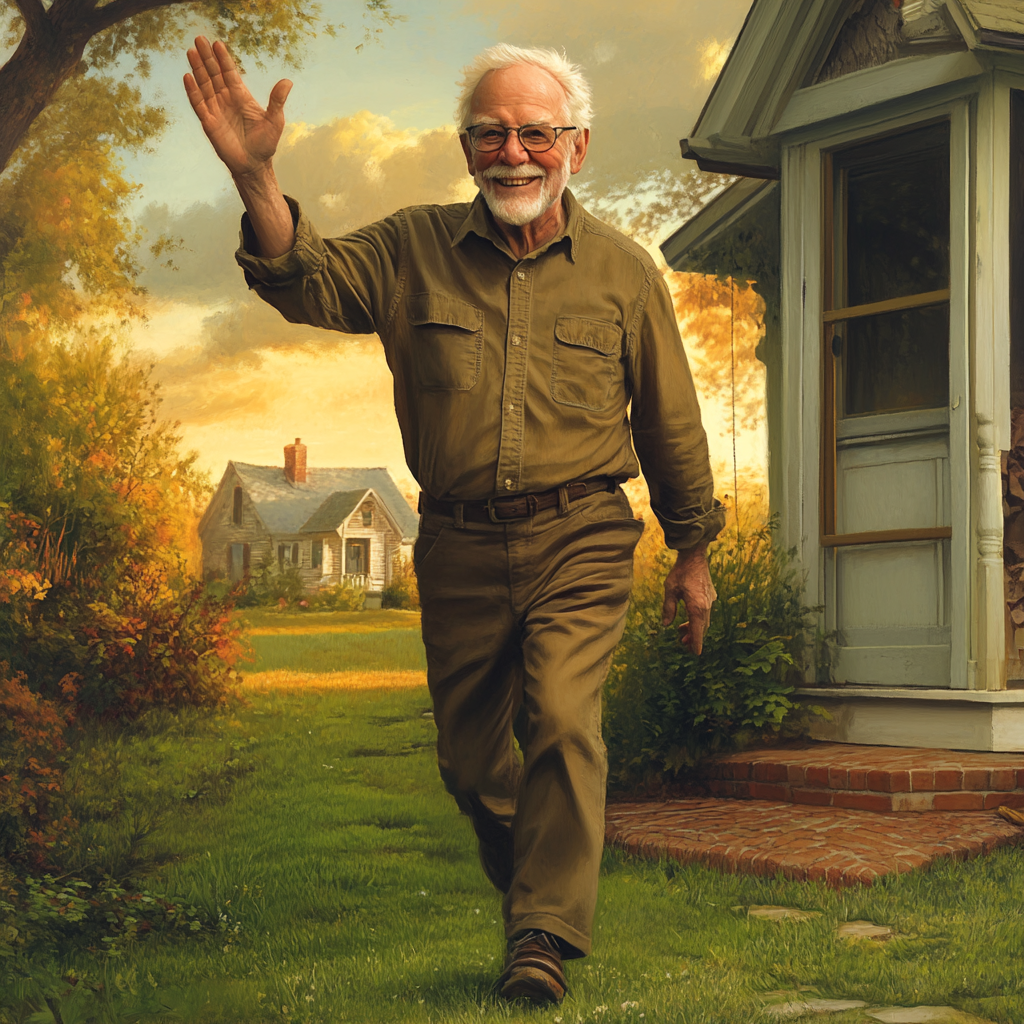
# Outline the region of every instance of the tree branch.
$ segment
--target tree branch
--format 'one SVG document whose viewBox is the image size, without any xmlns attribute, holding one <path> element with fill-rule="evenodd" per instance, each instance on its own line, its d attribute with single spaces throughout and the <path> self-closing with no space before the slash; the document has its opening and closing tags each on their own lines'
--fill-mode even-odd
<svg viewBox="0 0 1024 1024">
<path fill-rule="evenodd" d="M 15 4 L 25 23 L 27 34 L 38 35 L 45 33 L 47 28 L 47 16 L 41 0 L 14 0 Z"/>
<path fill-rule="evenodd" d="M 143 13 L 163 7 L 174 6 L 185 3 L 187 0 L 114 0 L 101 7 L 97 7 L 85 20 L 85 24 L 90 34 L 95 34 L 113 26 L 118 23 Z"/>
</svg>

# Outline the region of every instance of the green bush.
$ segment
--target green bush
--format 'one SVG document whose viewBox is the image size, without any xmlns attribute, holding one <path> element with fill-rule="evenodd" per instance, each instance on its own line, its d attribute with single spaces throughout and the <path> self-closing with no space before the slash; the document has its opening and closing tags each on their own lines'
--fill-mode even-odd
<svg viewBox="0 0 1024 1024">
<path fill-rule="evenodd" d="M 261 564 L 232 590 L 237 593 L 236 606 L 240 608 L 278 606 L 284 607 L 292 604 L 296 604 L 307 596 L 298 569 L 293 566 L 284 571 L 279 571 L 271 558 Z"/>
<path fill-rule="evenodd" d="M 406 558 L 401 552 L 397 552 L 393 558 L 391 581 L 383 590 L 381 607 L 385 609 L 416 610 L 420 608 L 418 585 L 411 559 Z"/>
<path fill-rule="evenodd" d="M 308 611 L 361 611 L 364 605 L 366 595 L 363 589 L 344 584 L 335 584 L 310 594 L 305 598 Z"/>
<path fill-rule="evenodd" d="M 699 658 L 679 644 L 677 626 L 661 626 L 662 583 L 673 559 L 667 550 L 645 561 L 635 587 L 624 636 L 614 656 L 605 691 L 604 734 L 609 756 L 609 783 L 614 790 L 641 789 L 685 780 L 701 759 L 713 753 L 799 734 L 805 724 L 803 709 L 790 696 L 802 679 L 801 669 L 814 611 L 803 604 L 801 581 L 788 555 L 773 543 L 770 524 L 738 536 L 734 532 L 714 543 L 708 552 L 711 575 L 718 594 Z"/>
</svg>

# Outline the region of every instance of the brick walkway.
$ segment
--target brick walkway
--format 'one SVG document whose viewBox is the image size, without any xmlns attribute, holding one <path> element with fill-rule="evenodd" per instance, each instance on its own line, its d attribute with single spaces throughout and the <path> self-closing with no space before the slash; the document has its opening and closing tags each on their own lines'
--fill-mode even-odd
<svg viewBox="0 0 1024 1024">
<path fill-rule="evenodd" d="M 1001 754 L 820 743 L 810 743 L 802 747 L 749 751 L 716 757 L 705 766 L 704 773 L 711 795 L 736 799 L 759 799 L 872 811 L 982 811 L 1002 805 L 1024 809 L 1024 756 L 1018 753 Z"/>
<path fill-rule="evenodd" d="M 938 858 L 968 859 L 1005 845 L 1024 843 L 1024 830 L 1005 822 L 994 813 L 932 811 L 927 814 L 898 814 L 760 800 L 687 799 L 660 803 L 609 803 L 606 814 L 606 838 L 608 843 L 638 854 L 671 857 L 686 863 L 695 862 L 729 872 L 772 876 L 780 872 L 790 880 L 823 880 L 832 885 L 870 884 L 881 875 L 929 867 Z"/>
</svg>

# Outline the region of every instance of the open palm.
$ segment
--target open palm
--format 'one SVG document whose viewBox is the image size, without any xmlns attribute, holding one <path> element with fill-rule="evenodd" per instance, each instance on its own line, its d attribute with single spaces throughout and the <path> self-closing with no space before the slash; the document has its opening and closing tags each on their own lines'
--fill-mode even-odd
<svg viewBox="0 0 1024 1024">
<path fill-rule="evenodd" d="M 184 85 L 190 102 L 217 154 L 236 178 L 266 166 L 274 155 L 285 124 L 283 107 L 292 86 L 291 81 L 283 80 L 274 85 L 265 111 L 246 87 L 226 46 L 218 40 L 213 44 L 200 35 L 187 53 L 193 73 L 184 75 Z"/>
</svg>

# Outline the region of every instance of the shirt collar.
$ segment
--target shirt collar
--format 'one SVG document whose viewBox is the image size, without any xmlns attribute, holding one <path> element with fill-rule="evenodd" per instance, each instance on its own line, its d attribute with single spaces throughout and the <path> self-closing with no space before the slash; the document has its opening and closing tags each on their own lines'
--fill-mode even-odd
<svg viewBox="0 0 1024 1024">
<path fill-rule="evenodd" d="M 470 206 L 468 214 L 454 235 L 451 244 L 453 248 L 460 243 L 471 233 L 488 240 L 502 251 L 512 255 L 498 229 L 482 195 L 478 193 Z M 566 222 L 563 230 L 537 250 L 529 254 L 526 258 L 535 258 L 563 239 L 568 238 L 570 247 L 570 257 L 573 262 L 577 260 L 583 218 L 582 209 L 570 190 L 566 187 L 561 198 L 566 215 Z"/>
</svg>

